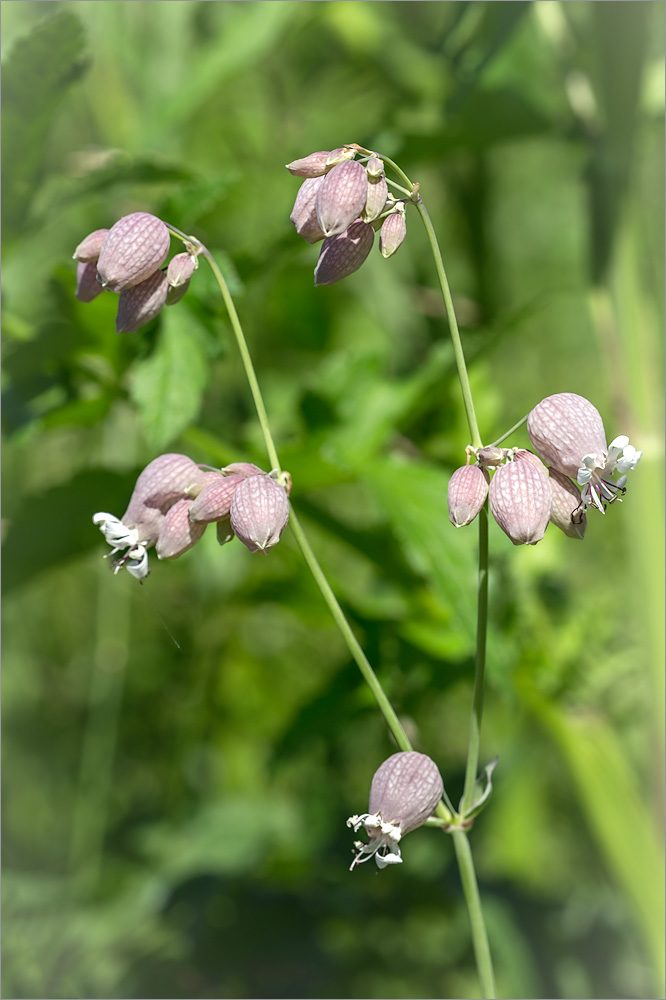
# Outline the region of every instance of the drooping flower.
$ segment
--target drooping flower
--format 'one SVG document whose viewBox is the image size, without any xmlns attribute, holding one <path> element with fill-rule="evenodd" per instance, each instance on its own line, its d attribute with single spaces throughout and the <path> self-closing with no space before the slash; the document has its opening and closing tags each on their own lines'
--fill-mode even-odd
<svg viewBox="0 0 666 1000">
<path fill-rule="evenodd" d="M 526 544 L 536 544 L 543 538 L 552 512 L 552 492 L 547 476 L 530 461 L 518 460 L 502 465 L 495 471 L 489 487 L 489 505 L 494 519 L 515 545 Z"/>
<path fill-rule="evenodd" d="M 326 237 L 336 236 L 344 232 L 352 222 L 360 216 L 366 203 L 368 192 L 368 179 L 365 169 L 361 163 L 355 160 L 346 160 L 329 170 L 318 189 L 315 202 L 315 210 L 319 227 Z"/>
<path fill-rule="evenodd" d="M 143 282 L 160 268 L 168 255 L 170 243 L 170 234 L 164 222 L 149 213 L 137 212 L 124 217 L 114 224 L 103 239 L 98 260 L 98 275 L 103 287 L 114 292 L 119 292 Z"/>
<path fill-rule="evenodd" d="M 350 275 L 360 268 L 370 252 L 374 241 L 374 229 L 368 224 L 357 218 L 343 233 L 327 238 L 323 243 L 315 270 L 315 286 L 330 285 Z"/>
<path fill-rule="evenodd" d="M 642 454 L 630 445 L 627 436 L 616 437 L 608 448 L 602 418 L 594 406 L 585 398 L 572 393 L 559 393 L 542 400 L 528 415 L 527 428 L 530 439 L 541 456 L 550 466 L 571 479 L 575 479 L 583 487 L 582 502 L 587 506 L 592 505 L 603 513 L 606 505 L 625 493 L 626 473 L 635 468 Z M 610 478 L 617 472 L 621 474 L 618 480 Z"/>
<path fill-rule="evenodd" d="M 447 498 L 449 510 L 449 519 L 454 526 L 459 527 L 468 525 L 476 518 L 484 503 L 488 494 L 488 474 L 478 465 L 466 465 L 455 470 L 450 479 L 447 492 Z"/>
<path fill-rule="evenodd" d="M 233 491 L 229 510 L 230 526 L 234 533 L 251 552 L 267 552 L 277 544 L 287 523 L 289 515 L 289 504 L 286 491 L 278 482 L 265 474 L 244 477 Z"/>
<path fill-rule="evenodd" d="M 402 862 L 399 844 L 402 837 L 423 824 L 435 809 L 443 794 L 443 782 L 436 764 L 426 755 L 413 751 L 395 753 L 382 763 L 373 778 L 370 792 L 368 813 L 350 816 L 346 824 L 356 832 L 363 826 L 371 839 L 366 843 L 359 841 L 355 843 L 356 854 L 350 869 L 374 856 L 379 869 Z"/>
</svg>

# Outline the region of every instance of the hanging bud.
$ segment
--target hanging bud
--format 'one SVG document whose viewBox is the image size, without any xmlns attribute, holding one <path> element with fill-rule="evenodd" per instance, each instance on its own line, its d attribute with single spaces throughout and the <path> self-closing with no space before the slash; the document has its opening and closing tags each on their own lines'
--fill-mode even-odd
<svg viewBox="0 0 666 1000">
<path fill-rule="evenodd" d="M 79 244 L 74 252 L 73 257 L 77 261 L 82 263 L 95 262 L 98 260 L 104 239 L 109 230 L 107 229 L 98 229 L 91 233 Z"/>
<path fill-rule="evenodd" d="M 356 154 L 355 150 L 348 147 L 338 147 L 329 153 L 326 159 L 326 165 L 328 169 L 346 161 L 354 158 Z"/>
<path fill-rule="evenodd" d="M 177 558 L 199 541 L 205 531 L 206 525 L 194 524 L 190 521 L 189 512 L 192 501 L 185 499 L 177 501 L 167 512 L 163 520 L 156 546 L 156 553 L 159 559 L 168 559 Z"/>
<path fill-rule="evenodd" d="M 484 504 L 488 491 L 488 474 L 477 465 L 467 465 L 455 470 L 450 479 L 448 487 L 447 496 L 449 511 L 449 519 L 454 526 L 459 527 L 468 525 L 475 519 Z"/>
<path fill-rule="evenodd" d="M 583 456 L 594 455 L 603 467 L 607 447 L 605 431 L 602 419 L 596 408 L 585 398 L 572 393 L 561 393 L 544 398 L 530 413 L 527 422 L 527 431 L 532 443 L 545 462 L 570 478 L 576 478 L 583 463 Z"/>
<path fill-rule="evenodd" d="M 159 269 L 167 257 L 170 244 L 170 236 L 166 225 L 159 219 L 149 213 L 136 212 L 122 218 L 109 230 L 103 241 L 98 261 L 97 268 L 103 288 L 117 293 L 140 284 Z"/>
<path fill-rule="evenodd" d="M 169 286 L 165 273 L 159 270 L 139 284 L 126 289 L 120 293 L 116 323 L 116 334 L 133 333 L 156 317 L 166 302 Z"/>
<path fill-rule="evenodd" d="M 370 792 L 368 813 L 347 819 L 347 825 L 356 831 L 363 825 L 370 838 L 369 843 L 356 842 L 357 853 L 350 869 L 374 856 L 379 869 L 402 861 L 398 844 L 402 837 L 423 824 L 434 811 L 443 794 L 443 781 L 436 765 L 428 756 L 412 751 L 395 753 L 383 763 L 374 775 Z"/>
<path fill-rule="evenodd" d="M 585 511 L 585 505 L 582 500 L 580 489 L 567 477 L 555 469 L 551 468 L 548 471 L 550 484 L 553 496 L 553 506 L 550 520 L 569 537 L 582 540 L 586 532 L 587 522 Z"/>
<path fill-rule="evenodd" d="M 495 468 L 501 464 L 505 460 L 506 454 L 505 449 L 498 446 L 487 446 L 476 451 L 476 457 L 478 462 L 481 467 L 486 469 Z"/>
<path fill-rule="evenodd" d="M 103 290 L 97 279 L 97 269 L 95 261 L 88 263 L 79 263 L 77 266 L 76 287 L 75 294 L 76 298 L 83 303 L 88 303 L 94 300 Z"/>
<path fill-rule="evenodd" d="M 366 170 L 369 180 L 375 181 L 384 176 L 385 171 L 383 162 L 378 156 L 371 156 L 366 163 Z"/>
<path fill-rule="evenodd" d="M 303 158 L 297 159 L 286 165 L 286 169 L 293 175 L 305 178 L 313 178 L 323 176 L 326 171 L 328 166 L 327 159 L 331 151 L 317 151 Z"/>
<path fill-rule="evenodd" d="M 552 510 L 552 494 L 549 482 L 545 475 L 529 461 L 514 461 L 497 469 L 492 478 L 489 489 L 490 509 L 497 523 L 515 545 L 524 544 L 535 544 L 543 538 Z"/>
<path fill-rule="evenodd" d="M 230 513 L 230 524 L 233 531 L 251 552 L 267 551 L 277 544 L 287 522 L 289 514 L 289 504 L 285 490 L 274 480 L 265 475 L 258 475 L 245 478 L 236 486 L 231 500 Z"/>
<path fill-rule="evenodd" d="M 206 524 L 216 522 L 229 517 L 233 494 L 238 484 L 245 480 L 242 475 L 229 475 L 221 476 L 206 486 L 198 495 L 191 505 L 189 515 L 192 522 Z"/>
<path fill-rule="evenodd" d="M 170 286 L 176 288 L 188 283 L 198 266 L 198 258 L 191 254 L 184 252 L 175 255 L 168 264 L 166 276 Z"/>
<path fill-rule="evenodd" d="M 374 240 L 374 231 L 371 226 L 357 218 L 342 234 L 325 239 L 314 273 L 315 279 L 315 286 L 330 285 L 350 275 L 360 268 L 369 254 Z"/>
<path fill-rule="evenodd" d="M 389 258 L 397 251 L 404 241 L 406 234 L 406 223 L 404 213 L 399 211 L 388 216 L 384 221 L 380 230 L 379 247 L 381 255 L 385 258 Z"/>
<path fill-rule="evenodd" d="M 383 162 L 375 157 L 371 157 L 366 166 L 366 171 L 368 180 L 367 195 L 365 206 L 362 215 L 364 221 L 371 222 L 381 214 L 386 204 L 388 196 L 388 188 L 384 172 Z"/>
<path fill-rule="evenodd" d="M 239 462 L 237 463 L 232 463 L 223 468 L 222 471 L 225 475 L 239 475 L 245 478 L 256 475 L 265 475 L 264 471 L 252 463 Z"/>
<path fill-rule="evenodd" d="M 296 230 L 297 234 L 311 244 L 324 239 L 324 234 L 318 225 L 315 204 L 318 191 L 323 181 L 323 176 L 305 180 L 299 189 L 290 219 Z"/>
<path fill-rule="evenodd" d="M 368 180 L 364 167 L 358 161 L 348 160 L 333 167 L 325 176 L 317 193 L 315 207 L 318 225 L 326 237 L 338 235 L 346 231 L 348 226 L 361 215 L 366 202 L 368 191 Z"/>
</svg>

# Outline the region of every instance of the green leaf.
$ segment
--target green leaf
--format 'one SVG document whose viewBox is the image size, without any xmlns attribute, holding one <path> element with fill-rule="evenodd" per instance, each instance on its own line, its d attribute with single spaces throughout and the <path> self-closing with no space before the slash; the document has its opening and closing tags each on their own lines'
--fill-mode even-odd
<svg viewBox="0 0 666 1000">
<path fill-rule="evenodd" d="M 187 310 L 174 307 L 164 311 L 157 348 L 148 359 L 137 363 L 131 375 L 130 395 L 137 407 L 147 440 L 154 447 L 163 448 L 196 419 L 208 380 L 207 352 L 203 333 Z"/>
</svg>

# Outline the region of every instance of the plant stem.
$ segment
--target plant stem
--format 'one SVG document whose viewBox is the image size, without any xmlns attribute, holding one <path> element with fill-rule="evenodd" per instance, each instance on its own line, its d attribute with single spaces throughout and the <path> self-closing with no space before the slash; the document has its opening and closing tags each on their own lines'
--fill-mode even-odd
<svg viewBox="0 0 666 1000">
<path fill-rule="evenodd" d="M 489 554 L 488 531 L 488 504 L 487 500 L 479 514 L 479 553 L 478 572 L 476 653 L 473 701 L 470 723 L 464 790 L 461 806 L 462 815 L 473 806 L 475 786 L 478 770 L 480 734 L 483 710 L 487 637 L 488 607 L 488 560 Z"/>
<path fill-rule="evenodd" d="M 329 584 L 327 579 L 316 558 L 305 533 L 292 507 L 290 514 L 290 525 L 296 541 L 352 656 L 374 696 L 392 734 L 401 750 L 411 750 L 412 746 L 391 704 L 361 647 Z M 273 440 L 263 399 L 241 324 L 226 282 L 215 260 L 206 247 L 170 226 L 169 227 L 178 237 L 196 245 L 209 264 L 221 290 L 234 332 L 252 394 L 272 467 L 280 472 L 281 468 L 276 448 Z M 447 822 L 452 819 L 452 813 L 440 802 L 436 813 Z"/>
<path fill-rule="evenodd" d="M 455 830 L 451 833 L 455 850 L 468 912 L 477 967 L 485 1000 L 493 1000 L 496 996 L 494 974 L 488 939 L 483 916 L 473 860 L 467 833 L 461 830 Z"/>
<path fill-rule="evenodd" d="M 423 200 L 419 196 L 416 205 L 425 227 L 434 260 L 448 321 L 468 424 L 472 440 L 471 444 L 476 448 L 481 447 L 482 443 L 477 423 L 459 330 L 448 282 L 437 238 L 431 221 Z"/>
</svg>

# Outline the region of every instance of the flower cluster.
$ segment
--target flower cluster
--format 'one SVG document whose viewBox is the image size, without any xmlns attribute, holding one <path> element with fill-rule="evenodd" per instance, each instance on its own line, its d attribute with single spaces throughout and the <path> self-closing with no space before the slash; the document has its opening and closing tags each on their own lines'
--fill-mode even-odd
<svg viewBox="0 0 666 1000">
<path fill-rule="evenodd" d="M 83 302 L 90 302 L 105 289 L 119 294 L 116 333 L 134 332 L 157 316 L 164 305 L 173 305 L 181 299 L 187 290 L 191 278 L 198 265 L 198 253 L 202 247 L 187 243 L 187 251 L 175 255 L 166 268 L 162 268 L 170 250 L 170 233 L 164 222 L 149 213 L 137 212 L 123 217 L 110 228 L 97 230 L 87 236 L 77 247 L 73 256 L 78 263 L 77 272 L 76 297 Z"/>
<path fill-rule="evenodd" d="M 443 782 L 436 764 L 426 755 L 413 751 L 395 753 L 383 762 L 373 777 L 370 793 L 368 814 L 350 816 L 346 824 L 356 832 L 363 825 L 370 838 L 367 843 L 355 842 L 356 854 L 350 869 L 374 856 L 379 869 L 402 862 L 399 843 L 403 836 L 425 823 L 426 819 L 433 813 L 443 794 Z"/>
<path fill-rule="evenodd" d="M 315 273 L 315 285 L 330 285 L 348 276 L 360 268 L 372 249 L 375 233 L 379 229 L 379 250 L 384 259 L 393 256 L 406 236 L 405 200 L 396 199 L 388 190 L 383 161 L 376 155 L 363 156 L 364 163 L 355 158 L 359 150 L 352 145 L 328 151 L 317 151 L 286 165 L 291 174 L 303 178 L 290 218 L 300 236 L 312 244 L 323 241 Z"/>
<path fill-rule="evenodd" d="M 187 456 L 173 453 L 159 456 L 145 468 L 138 478 L 127 509 L 121 520 L 103 511 L 94 515 L 93 520 L 111 546 L 114 572 L 124 568 L 140 581 L 149 574 L 148 549 L 154 545 L 159 559 L 176 559 L 200 540 L 208 524 L 215 522 L 220 545 L 239 537 L 251 552 L 266 552 L 277 544 L 286 525 L 289 513 L 288 494 L 290 487 L 289 475 L 285 473 L 277 479 L 250 463 L 234 463 L 220 470 L 201 467 Z"/>
<path fill-rule="evenodd" d="M 542 539 L 550 521 L 571 537 L 583 539 L 587 524 L 586 511 L 590 506 L 604 513 L 607 505 L 625 494 L 626 473 L 636 467 L 642 453 L 635 450 L 626 436 L 616 437 L 608 447 L 602 419 L 595 407 L 585 398 L 571 393 L 560 393 L 543 399 L 530 413 L 527 420 L 528 436 L 538 455 L 526 449 L 483 448 L 473 453 L 477 464 L 464 466 L 453 473 L 448 488 L 449 519 L 457 527 L 469 524 L 476 517 L 488 496 L 491 513 L 501 528 L 515 544 L 535 544 Z M 495 470 L 490 480 L 490 469 Z"/>
</svg>

